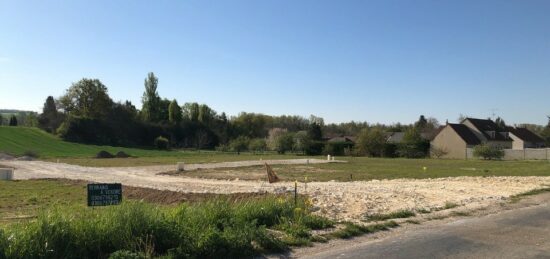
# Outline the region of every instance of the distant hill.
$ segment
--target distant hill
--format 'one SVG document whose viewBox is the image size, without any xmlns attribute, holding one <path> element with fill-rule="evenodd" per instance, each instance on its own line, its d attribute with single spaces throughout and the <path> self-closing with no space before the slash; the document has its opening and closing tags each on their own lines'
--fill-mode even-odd
<svg viewBox="0 0 550 259">
<path fill-rule="evenodd" d="M 131 155 L 143 157 L 150 156 L 177 156 L 178 152 L 163 151 L 128 148 L 105 146 L 88 145 L 69 142 L 64 141 L 57 137 L 37 128 L 0 126 L 0 152 L 9 153 L 15 155 L 21 155 L 27 151 L 32 151 L 36 153 L 41 157 L 94 157 L 100 151 L 104 150 L 114 154 L 119 151 L 123 151 Z"/>
<path fill-rule="evenodd" d="M 33 113 L 32 111 L 28 111 L 12 109 L 0 109 L 0 114 L 9 114 L 26 113 Z"/>
</svg>

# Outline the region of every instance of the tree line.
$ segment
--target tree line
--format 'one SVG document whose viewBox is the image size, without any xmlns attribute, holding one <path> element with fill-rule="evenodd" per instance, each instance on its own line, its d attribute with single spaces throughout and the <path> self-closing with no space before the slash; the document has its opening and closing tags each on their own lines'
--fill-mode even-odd
<svg viewBox="0 0 550 259">
<path fill-rule="evenodd" d="M 366 122 L 353 122 L 325 124 L 323 119 L 313 115 L 308 118 L 293 115 L 273 116 L 263 114 L 242 112 L 236 116 L 229 117 L 223 112 L 219 113 L 207 105 L 194 102 L 180 104 L 178 100 L 159 97 L 158 91 L 159 80 L 153 73 L 149 73 L 144 80 L 144 88 L 141 103 L 143 107 L 139 110 L 129 101 L 114 102 L 108 93 L 108 88 L 98 79 L 84 78 L 74 83 L 59 97 L 48 96 L 43 106 L 42 113 L 34 117 L 34 124 L 46 131 L 60 136 L 64 140 L 89 144 L 138 147 L 211 149 L 239 152 L 245 151 L 262 152 L 272 150 L 282 153 L 291 151 L 307 154 L 343 154 L 356 155 L 421 157 L 426 156 L 429 149 L 429 142 L 420 135 L 435 130 L 439 125 L 436 119 L 422 116 L 413 124 L 370 124 Z M 398 145 L 387 143 L 387 132 L 404 132 L 403 143 Z M 326 142 L 331 136 L 356 136 L 355 144 Z M 542 129 L 550 132 L 550 124 Z"/>
</svg>

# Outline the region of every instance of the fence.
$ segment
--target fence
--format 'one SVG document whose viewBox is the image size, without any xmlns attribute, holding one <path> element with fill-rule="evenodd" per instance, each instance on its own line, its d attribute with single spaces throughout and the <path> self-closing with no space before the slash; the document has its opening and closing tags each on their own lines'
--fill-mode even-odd
<svg viewBox="0 0 550 259">
<path fill-rule="evenodd" d="M 504 149 L 504 155 L 503 160 L 550 160 L 550 148 L 527 148 L 525 149 Z M 466 159 L 478 159 L 473 156 L 473 148 L 466 148 Z"/>
</svg>

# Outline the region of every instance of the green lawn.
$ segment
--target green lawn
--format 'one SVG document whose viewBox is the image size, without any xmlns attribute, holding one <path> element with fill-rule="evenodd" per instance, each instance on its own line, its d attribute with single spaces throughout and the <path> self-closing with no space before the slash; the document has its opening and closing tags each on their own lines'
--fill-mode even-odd
<svg viewBox="0 0 550 259">
<path fill-rule="evenodd" d="M 67 142 L 36 128 L 0 126 L 0 152 L 4 152 L 16 155 L 21 155 L 28 151 L 31 151 L 38 154 L 41 160 L 56 161 L 80 165 L 105 167 L 110 166 L 134 166 L 143 165 L 174 164 L 180 161 L 184 161 L 188 163 L 197 163 L 231 161 L 266 159 L 284 159 L 295 158 L 295 155 L 260 154 L 242 153 L 239 155 L 231 153 L 222 153 L 211 151 L 165 151 L 131 148 L 89 145 Z M 98 152 L 104 150 L 114 154 L 119 151 L 123 151 L 130 155 L 137 157 L 128 159 L 93 159 Z"/>
<path fill-rule="evenodd" d="M 550 163 L 546 161 L 500 161 L 466 160 L 420 159 L 349 157 L 340 157 L 336 159 L 348 161 L 347 163 L 314 164 L 306 165 L 272 165 L 273 169 L 283 181 L 305 181 L 306 176 L 308 181 L 351 181 L 381 179 L 412 178 L 433 178 L 467 176 L 550 176 Z M 186 176 L 220 179 L 231 179 L 256 180 L 265 179 L 266 175 L 265 170 L 261 165 L 236 169 L 229 168 L 211 169 L 206 169 L 180 173 Z"/>
</svg>

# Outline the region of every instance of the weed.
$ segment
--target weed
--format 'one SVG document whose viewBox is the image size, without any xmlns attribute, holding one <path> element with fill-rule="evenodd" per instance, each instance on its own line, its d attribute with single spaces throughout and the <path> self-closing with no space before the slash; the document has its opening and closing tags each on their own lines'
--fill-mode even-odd
<svg viewBox="0 0 550 259">
<path fill-rule="evenodd" d="M 529 191 L 517 194 L 510 197 L 511 198 L 511 202 L 517 202 L 523 198 L 529 196 L 536 195 L 547 192 L 550 192 L 550 187 L 546 187 L 544 188 L 534 189 Z"/>
<path fill-rule="evenodd" d="M 209 201 L 176 207 L 159 207 L 141 202 L 125 202 L 120 206 L 92 209 L 80 206 L 60 206 L 41 212 L 36 220 L 24 223 L 16 223 L 6 226 L 0 233 L 0 258 L 42 257 L 53 258 L 105 258 L 111 255 L 115 258 L 131 257 L 135 258 L 160 256 L 204 258 L 231 258 L 250 257 L 265 251 L 271 252 L 287 250 L 289 245 L 309 245 L 314 240 L 322 240 L 321 237 L 311 237 L 311 228 L 319 229 L 332 226 L 333 222 L 311 214 L 303 209 L 304 203 L 301 199 L 295 209 L 292 197 L 268 196 L 258 200 L 231 201 L 222 198 Z M 266 230 L 268 226 L 285 231 L 285 236 L 279 239 Z"/>
<path fill-rule="evenodd" d="M 459 204 L 452 202 L 447 201 L 444 206 L 444 209 L 451 209 L 459 206 Z"/>
<path fill-rule="evenodd" d="M 429 210 L 425 208 L 421 208 L 416 210 L 418 211 L 416 212 L 423 214 L 427 214 L 431 213 L 431 210 Z"/>
<path fill-rule="evenodd" d="M 460 211 L 455 211 L 450 213 L 451 216 L 455 216 L 460 217 L 472 215 L 468 212 Z"/>
<path fill-rule="evenodd" d="M 379 214 L 367 215 L 366 217 L 366 221 L 384 221 L 389 219 L 406 218 L 413 217 L 416 215 L 413 211 L 409 210 L 401 210 L 393 212 L 392 212 L 388 214 Z"/>
<path fill-rule="evenodd" d="M 406 220 L 405 222 L 411 224 L 420 224 L 420 221 L 416 220 L 408 219 L 410 220 Z"/>
<path fill-rule="evenodd" d="M 400 225 L 394 221 L 389 221 L 389 222 L 364 226 L 351 223 L 346 223 L 344 228 L 333 232 L 329 234 L 329 237 L 346 239 L 368 233 L 373 233 L 390 229 Z"/>
</svg>

